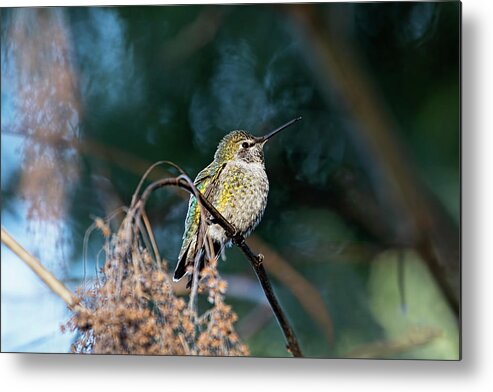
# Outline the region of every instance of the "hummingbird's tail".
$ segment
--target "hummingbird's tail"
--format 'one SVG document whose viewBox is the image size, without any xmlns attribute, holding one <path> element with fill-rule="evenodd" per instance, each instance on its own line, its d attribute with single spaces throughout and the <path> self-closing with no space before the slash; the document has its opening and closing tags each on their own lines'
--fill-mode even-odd
<svg viewBox="0 0 493 392">
<path fill-rule="evenodd" d="M 185 274 L 187 269 L 188 263 L 186 262 L 188 254 L 190 247 L 190 243 L 188 247 L 186 250 L 178 261 L 177 265 L 175 269 L 173 277 L 173 281 L 179 281 Z"/>
<path fill-rule="evenodd" d="M 188 247 L 179 260 L 175 269 L 173 277 L 173 281 L 179 281 L 187 272 L 188 266 L 193 265 L 195 258 L 196 252 L 193 252 L 193 255 L 189 254 L 191 250 L 194 251 L 196 250 L 191 248 L 192 243 L 190 243 Z M 200 280 L 200 273 L 205 266 L 206 260 L 206 256 L 205 247 L 203 246 L 199 251 L 200 253 L 198 266 L 199 276 Z M 212 240 L 214 252 L 215 257 L 217 258 L 222 250 L 222 246 L 221 243 Z M 193 272 L 189 276 L 189 280 L 187 284 L 187 288 L 190 288 L 193 281 Z"/>
</svg>

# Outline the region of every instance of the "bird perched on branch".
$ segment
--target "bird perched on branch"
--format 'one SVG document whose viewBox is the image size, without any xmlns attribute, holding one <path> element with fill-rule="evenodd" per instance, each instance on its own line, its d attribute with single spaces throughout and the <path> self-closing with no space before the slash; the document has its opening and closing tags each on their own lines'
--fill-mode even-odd
<svg viewBox="0 0 493 392">
<path fill-rule="evenodd" d="M 262 218 L 266 205 L 269 188 L 269 184 L 265 168 L 263 147 L 272 137 L 301 119 L 299 116 L 264 136 L 256 137 L 244 131 L 232 131 L 221 140 L 215 153 L 213 162 L 200 172 L 194 181 L 195 186 L 234 228 L 245 237 L 253 231 Z M 199 272 L 204 268 L 207 261 L 217 257 L 222 253 L 224 246 L 230 244 L 230 240 L 226 235 L 224 229 L 201 211 L 200 206 L 193 194 L 190 198 L 183 237 L 183 241 L 173 279 L 178 282 L 186 273 L 190 275 L 188 286 L 192 285 L 194 266 L 196 264 Z"/>
</svg>

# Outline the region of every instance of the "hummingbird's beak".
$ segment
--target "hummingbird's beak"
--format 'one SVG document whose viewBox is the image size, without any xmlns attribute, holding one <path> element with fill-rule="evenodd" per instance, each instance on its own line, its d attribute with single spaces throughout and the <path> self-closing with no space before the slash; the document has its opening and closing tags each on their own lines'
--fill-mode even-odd
<svg viewBox="0 0 493 392">
<path fill-rule="evenodd" d="M 291 120 L 283 125 L 274 130 L 266 135 L 261 137 L 258 137 L 254 140 L 258 143 L 264 144 L 265 143 L 271 138 L 275 135 L 293 124 L 298 121 L 302 119 L 302 117 L 301 116 Z"/>
</svg>

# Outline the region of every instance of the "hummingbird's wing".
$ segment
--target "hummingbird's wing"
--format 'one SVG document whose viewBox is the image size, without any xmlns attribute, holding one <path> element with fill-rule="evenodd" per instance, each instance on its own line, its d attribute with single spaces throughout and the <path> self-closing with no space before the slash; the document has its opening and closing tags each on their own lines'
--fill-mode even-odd
<svg viewBox="0 0 493 392">
<path fill-rule="evenodd" d="M 187 266 L 194 262 L 196 251 L 196 245 L 198 241 L 198 236 L 201 218 L 200 209 L 200 205 L 195 197 L 191 194 L 189 201 L 182 246 L 178 258 L 178 262 L 175 270 L 173 279 L 177 282 L 186 272 Z M 202 170 L 197 176 L 194 183 L 198 191 L 208 198 L 211 192 L 214 188 L 219 177 L 225 165 L 217 167 L 217 163 L 213 162 Z"/>
</svg>

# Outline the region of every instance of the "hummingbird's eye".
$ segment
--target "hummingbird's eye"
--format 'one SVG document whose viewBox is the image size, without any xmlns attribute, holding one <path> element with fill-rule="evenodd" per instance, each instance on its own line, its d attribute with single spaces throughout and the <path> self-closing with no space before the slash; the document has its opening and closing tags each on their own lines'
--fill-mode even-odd
<svg viewBox="0 0 493 392">
<path fill-rule="evenodd" d="M 247 142 L 243 142 L 241 145 L 241 147 L 246 149 L 247 148 L 249 147 L 249 143 Z"/>
</svg>

